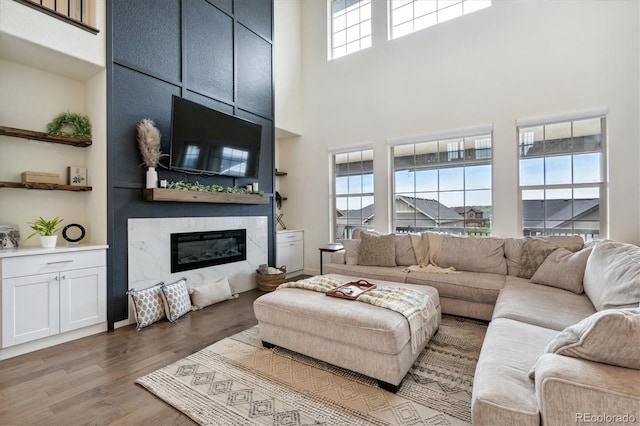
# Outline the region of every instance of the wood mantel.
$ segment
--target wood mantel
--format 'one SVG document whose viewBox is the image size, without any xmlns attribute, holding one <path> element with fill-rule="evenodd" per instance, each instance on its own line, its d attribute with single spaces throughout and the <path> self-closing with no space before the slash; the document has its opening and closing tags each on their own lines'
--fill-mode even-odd
<svg viewBox="0 0 640 426">
<path fill-rule="evenodd" d="M 144 200 L 149 201 L 189 202 L 208 203 L 245 204 L 270 204 L 270 196 L 262 196 L 255 194 L 239 194 L 219 192 L 205 192 L 182 190 L 159 188 L 152 188 L 150 189 L 144 189 Z"/>
</svg>

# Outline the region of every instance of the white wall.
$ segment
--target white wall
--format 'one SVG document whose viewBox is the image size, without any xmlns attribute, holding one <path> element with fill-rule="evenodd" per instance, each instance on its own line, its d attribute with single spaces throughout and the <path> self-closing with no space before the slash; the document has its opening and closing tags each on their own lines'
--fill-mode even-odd
<svg viewBox="0 0 640 426">
<path fill-rule="evenodd" d="M 370 143 L 375 146 L 376 227 L 387 232 L 390 199 L 388 139 L 487 124 L 494 125 L 493 231 L 496 236 L 520 236 L 517 214 L 517 146 L 515 120 L 604 107 L 608 108 L 609 212 L 609 237 L 635 243 L 639 241 L 640 176 L 638 171 L 639 61 L 639 22 L 638 3 L 625 1 L 495 1 L 492 7 L 392 41 L 386 40 L 386 0 L 373 0 L 373 47 L 333 61 L 327 61 L 326 1 L 308 0 L 302 2 L 304 132 L 300 140 L 279 150 L 279 164 L 289 172 L 287 208 L 296 214 L 288 214 L 287 226 L 305 229 L 305 267 L 310 273 L 319 270 L 318 247 L 327 243 L 329 236 L 329 148 Z"/>
</svg>

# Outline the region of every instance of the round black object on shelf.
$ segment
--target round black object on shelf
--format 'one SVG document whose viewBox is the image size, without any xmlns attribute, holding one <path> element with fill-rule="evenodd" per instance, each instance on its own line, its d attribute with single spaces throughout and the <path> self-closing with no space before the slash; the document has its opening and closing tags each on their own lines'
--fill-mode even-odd
<svg viewBox="0 0 640 426">
<path fill-rule="evenodd" d="M 63 228 L 62 235 L 65 240 L 72 243 L 78 242 L 84 238 L 86 233 L 84 227 L 78 224 L 69 224 Z M 71 228 L 78 228 L 80 232 L 80 236 L 76 238 L 69 237 L 66 232 Z"/>
</svg>

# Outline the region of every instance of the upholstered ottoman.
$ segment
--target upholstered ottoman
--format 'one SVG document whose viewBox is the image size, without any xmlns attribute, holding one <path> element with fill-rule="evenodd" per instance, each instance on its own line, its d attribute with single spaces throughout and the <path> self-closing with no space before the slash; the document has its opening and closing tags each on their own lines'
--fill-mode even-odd
<svg viewBox="0 0 640 426">
<path fill-rule="evenodd" d="M 398 390 L 403 379 L 440 324 L 441 314 L 438 292 L 432 287 L 375 280 L 367 280 L 379 287 L 390 286 L 412 288 L 430 296 L 437 312 L 428 319 L 428 325 L 432 331 L 414 352 L 411 345 L 409 323 L 403 315 L 388 309 L 361 302 L 330 297 L 319 292 L 295 288 L 285 288 L 263 295 L 254 301 L 254 310 L 259 326 L 259 335 L 265 347 L 279 346 L 377 379 L 381 388 L 394 392 Z M 359 278 L 339 275 L 329 275 L 344 281 L 355 281 Z"/>
</svg>

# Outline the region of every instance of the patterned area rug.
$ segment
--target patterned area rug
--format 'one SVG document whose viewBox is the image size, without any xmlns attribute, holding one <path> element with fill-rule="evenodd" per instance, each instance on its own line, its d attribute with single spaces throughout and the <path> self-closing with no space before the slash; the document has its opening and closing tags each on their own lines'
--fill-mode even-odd
<svg viewBox="0 0 640 426">
<path fill-rule="evenodd" d="M 198 423 L 204 425 L 408 425 L 418 424 L 439 425 L 471 424 L 470 404 L 474 371 L 486 330 L 486 324 L 478 321 L 443 315 L 441 326 L 405 378 L 399 392 L 395 394 L 379 389 L 375 380 L 281 348 L 264 349 L 258 337 L 257 326 L 216 343 L 175 363 L 140 378 L 136 382 Z"/>
</svg>

